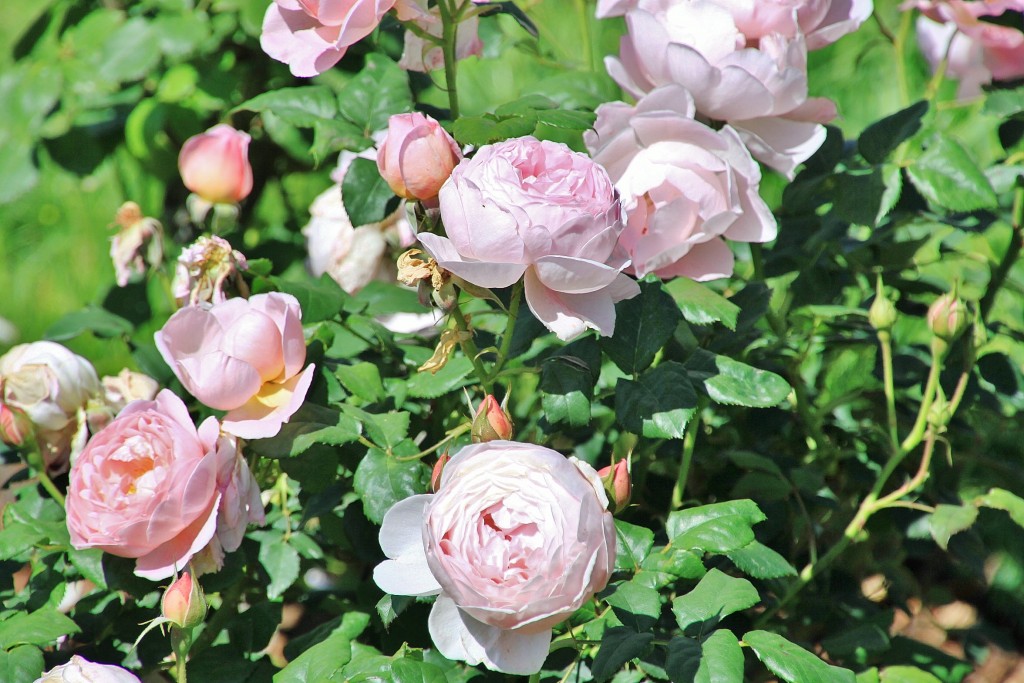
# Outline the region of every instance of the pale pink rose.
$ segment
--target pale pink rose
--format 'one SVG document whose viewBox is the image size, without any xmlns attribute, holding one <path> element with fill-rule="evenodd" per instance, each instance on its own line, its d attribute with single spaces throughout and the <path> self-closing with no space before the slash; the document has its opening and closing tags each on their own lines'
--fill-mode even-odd
<svg viewBox="0 0 1024 683">
<path fill-rule="evenodd" d="M 377 165 L 381 175 L 396 194 L 405 199 L 433 200 L 454 168 L 464 157 L 455 141 L 434 118 L 417 112 L 392 115 L 389 119 L 387 133 L 378 147 Z"/>
<path fill-rule="evenodd" d="M 240 273 L 248 269 L 247 259 L 242 253 L 235 249 L 224 239 L 218 236 L 201 236 L 195 243 L 184 249 L 178 258 L 172 289 L 174 295 L 180 304 L 195 305 L 202 303 L 223 303 L 227 298 L 226 290 L 230 289 L 239 294 L 248 294 L 248 288 Z"/>
<path fill-rule="evenodd" d="M 12 412 L 11 425 L 30 423 L 49 470 L 56 473 L 66 470 L 69 456 L 76 450 L 76 436 L 81 432 L 84 438 L 84 412 L 90 401 L 100 397 L 102 392 L 99 380 L 91 363 L 59 344 L 47 340 L 14 346 L 0 358 L 0 402 Z"/>
<path fill-rule="evenodd" d="M 58 666 L 43 674 L 40 678 L 36 679 L 34 683 L 140 683 L 140 679 L 126 670 L 118 666 L 93 663 L 78 655 L 73 655 L 68 663 Z"/>
<path fill-rule="evenodd" d="M 760 40 L 758 49 L 744 47 L 746 41 L 727 9 L 709 0 L 679 3 L 672 0 L 641 0 L 638 7 L 626 14 L 628 33 L 622 37 L 619 57 L 606 57 L 608 72 L 625 90 L 638 99 L 658 86 L 680 84 L 692 94 L 699 119 L 732 125 L 755 157 L 790 178 L 798 164 L 810 157 L 826 139 L 823 124 L 835 117 L 835 106 L 827 100 L 807 98 L 806 46 L 802 35 L 791 39 L 775 33 Z"/>
<path fill-rule="evenodd" d="M 135 202 L 125 202 L 117 212 L 116 222 L 121 228 L 112 240 L 110 253 L 115 269 L 117 285 L 123 287 L 127 285 L 133 274 L 144 275 L 148 266 L 156 267 L 163 261 L 163 235 L 161 223 L 153 218 L 145 217 Z"/>
<path fill-rule="evenodd" d="M 385 514 L 379 540 L 388 559 L 374 569 L 374 580 L 383 591 L 397 595 L 438 596 L 428 619 L 429 631 L 438 651 L 446 657 L 510 674 L 529 675 L 539 671 L 548 653 L 552 626 L 566 619 L 607 584 L 615 563 L 615 528 L 601 480 L 591 466 L 541 446 L 503 441 L 494 441 L 462 448 L 443 467 L 438 493 L 413 496 L 397 503 Z"/>
<path fill-rule="evenodd" d="M 471 284 L 487 288 L 507 287 L 525 277 L 525 298 L 533 314 L 562 340 L 570 340 L 590 328 L 607 336 L 614 333 L 616 302 L 639 294 L 639 285 L 621 272 L 630 264 L 616 244 L 623 227 L 620 204 L 608 174 L 584 154 L 573 152 L 563 144 L 523 137 L 481 147 L 472 158 L 464 159 L 454 170 L 438 196 L 447 238 L 422 233 L 419 240 L 442 267 Z"/>
<path fill-rule="evenodd" d="M 596 162 L 605 166 L 619 191 L 628 223 L 619 241 L 631 257 L 633 269 L 639 277 L 653 273 L 663 278 L 685 276 L 699 281 L 731 276 L 734 258 L 724 239 L 749 242 L 765 242 L 775 238 L 777 225 L 773 215 L 759 195 L 760 170 L 731 126 L 716 131 L 693 119 L 692 101 L 682 87 L 672 85 L 659 88 L 640 99 L 635 108 L 620 102 L 599 106 L 594 130 L 585 134 L 586 142 Z"/>
<path fill-rule="evenodd" d="M 424 72 L 444 68 L 444 57 L 442 48 L 435 43 L 426 41 L 422 36 L 410 30 L 406 30 L 404 38 L 404 47 L 399 66 L 406 70 Z M 420 30 L 438 38 L 442 37 L 443 27 L 439 10 L 436 6 L 427 10 L 424 0 L 406 0 L 402 9 L 396 5 L 401 21 L 411 21 Z M 470 56 L 482 54 L 483 45 L 478 35 L 479 17 L 474 14 L 457 24 L 455 58 L 460 60 Z"/>
<path fill-rule="evenodd" d="M 179 155 L 179 171 L 184 184 L 188 189 L 208 202 L 234 204 L 248 196 L 252 189 L 253 179 L 252 169 L 248 159 L 248 148 L 251 138 L 247 133 L 237 130 L 226 124 L 218 124 L 204 133 L 191 137 L 184 144 Z"/>
<path fill-rule="evenodd" d="M 221 433 L 217 420 L 211 416 L 196 429 L 182 400 L 168 390 L 162 390 L 153 401 L 135 401 L 125 408 L 108 426 L 92 437 L 72 466 L 66 504 L 68 528 L 74 548 L 99 548 L 114 555 L 136 559 L 136 575 L 154 580 L 166 578 L 185 567 L 192 557 L 213 542 L 230 551 L 238 548 L 246 523 L 264 519 L 258 496 L 249 495 L 256 485 L 242 458 L 236 437 Z"/>
<path fill-rule="evenodd" d="M 261 47 L 269 56 L 288 65 L 292 74 L 301 77 L 315 76 L 333 67 L 344 55 L 348 47 L 370 34 L 378 25 L 386 12 L 395 5 L 396 0 L 275 0 L 266 11 L 262 28 Z"/>
<path fill-rule="evenodd" d="M 960 0 L 920 0 L 904 4 L 903 9 L 919 8 L 923 15 L 917 19 L 917 32 L 921 50 L 934 71 L 945 58 L 946 74 L 960 82 L 957 95 L 961 100 L 981 95 L 983 86 L 995 80 L 1012 80 L 1024 77 L 1024 34 L 1020 29 L 984 21 L 983 17 L 1000 16 L 1007 11 L 1024 12 L 1024 0 L 990 0 L 983 2 L 968 2 Z"/>
<path fill-rule="evenodd" d="M 185 388 L 201 402 L 215 409 L 228 411 L 223 420 L 223 430 L 243 438 L 265 438 L 274 436 L 302 404 L 314 375 L 314 364 L 302 369 L 306 354 L 299 303 L 291 294 L 275 293 L 255 295 L 249 299 L 233 298 L 211 307 L 189 306 L 177 311 L 154 337 L 162 356 Z"/>
</svg>

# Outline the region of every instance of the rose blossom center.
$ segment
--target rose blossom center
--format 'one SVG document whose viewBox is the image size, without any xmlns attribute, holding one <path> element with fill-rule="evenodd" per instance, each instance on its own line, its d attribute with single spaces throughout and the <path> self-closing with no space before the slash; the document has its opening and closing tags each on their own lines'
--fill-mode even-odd
<svg viewBox="0 0 1024 683">
<path fill-rule="evenodd" d="M 480 511 L 468 530 L 473 537 L 474 557 L 465 558 L 479 578 L 496 586 L 511 587 L 522 585 L 536 574 L 536 569 L 543 560 L 542 554 L 544 539 L 536 519 L 526 511 L 507 506 L 505 501 L 500 501 Z M 444 534 L 439 545 L 441 552 L 449 556 L 460 555 L 458 544 L 453 541 L 453 529 Z"/>
</svg>

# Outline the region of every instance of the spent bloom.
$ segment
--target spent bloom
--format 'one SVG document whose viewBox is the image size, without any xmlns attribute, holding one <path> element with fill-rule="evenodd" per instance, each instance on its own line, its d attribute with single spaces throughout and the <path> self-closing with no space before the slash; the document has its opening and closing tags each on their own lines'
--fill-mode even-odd
<svg viewBox="0 0 1024 683">
<path fill-rule="evenodd" d="M 178 259 L 172 290 L 179 303 L 196 306 L 199 302 L 222 303 L 227 299 L 226 290 L 230 289 L 244 296 L 248 294 L 248 288 L 240 273 L 248 269 L 247 260 L 243 254 L 234 248 L 224 239 L 218 236 L 201 236 L 196 242 L 184 249 Z"/>
<path fill-rule="evenodd" d="M 163 261 L 163 233 L 161 224 L 156 219 L 144 216 L 138 204 L 129 201 L 124 203 L 117 211 L 115 222 L 119 227 L 119 231 L 112 239 L 110 253 L 115 269 L 117 285 L 121 287 L 126 286 L 133 274 L 143 275 L 148 267 L 156 267 Z"/>
<path fill-rule="evenodd" d="M 388 559 L 374 569 L 374 580 L 384 591 L 397 595 L 438 595 L 427 622 L 433 642 L 443 656 L 508 673 L 527 675 L 538 672 L 548 654 L 552 626 L 566 619 L 607 584 L 615 563 L 615 529 L 601 480 L 591 466 L 541 446 L 503 441 L 466 446 L 444 464 L 438 493 L 413 496 L 397 503 L 385 515 L 380 533 L 380 544 Z"/>
<path fill-rule="evenodd" d="M 635 107 L 619 102 L 599 106 L 594 130 L 586 133 L 584 138 L 596 162 L 605 166 L 621 195 L 627 225 L 619 240 L 632 260 L 632 269 L 639 277 L 652 273 L 664 278 L 684 276 L 701 281 L 732 275 L 734 256 L 724 240 L 767 242 L 776 236 L 776 221 L 759 194 L 760 169 L 730 125 L 716 131 L 693 118 L 693 101 L 680 85 L 663 86 L 642 97 Z"/>
<path fill-rule="evenodd" d="M 228 411 L 223 420 L 223 430 L 243 438 L 264 438 L 274 436 L 301 405 L 313 378 L 314 367 L 311 363 L 303 369 L 306 353 L 299 302 L 292 295 L 274 292 L 256 295 L 249 299 L 233 298 L 212 306 L 190 306 L 178 310 L 155 336 L 155 342 L 164 359 L 185 388 L 201 402 L 215 409 Z"/>
<path fill-rule="evenodd" d="M 249 195 L 253 186 L 253 173 L 248 158 L 248 149 L 251 139 L 249 135 L 226 124 L 219 124 L 205 132 L 189 138 L 184 144 L 179 155 L 179 171 L 185 186 L 192 192 L 211 204 L 236 204 Z"/>
<path fill-rule="evenodd" d="M 405 70 L 423 72 L 436 70 L 444 67 L 444 57 L 442 48 L 439 44 L 427 41 L 420 33 L 425 33 L 439 39 L 442 37 L 443 27 L 439 10 L 436 6 L 427 10 L 425 0 L 401 0 L 394 5 L 399 20 L 410 22 L 420 31 L 406 30 L 404 38 L 404 49 L 398 65 Z M 479 18 L 477 14 L 472 13 L 457 24 L 455 55 L 457 60 L 482 53 L 483 45 L 478 35 Z"/>
<path fill-rule="evenodd" d="M 395 5 L 396 0 L 275 0 L 267 9 L 262 26 L 261 47 L 269 56 L 288 65 L 292 74 L 301 77 L 315 76 L 331 68 L 342 58 L 349 47 L 368 35 L 377 27 L 386 12 Z"/>
<path fill-rule="evenodd" d="M 121 667 L 91 662 L 78 655 L 73 655 L 67 663 L 53 668 L 34 681 L 34 683 L 140 683 L 140 679 Z"/>
<path fill-rule="evenodd" d="M 378 147 L 377 164 L 381 175 L 396 194 L 406 199 L 431 200 L 435 198 L 454 168 L 464 157 L 455 141 L 433 117 L 416 112 L 394 115 L 390 117 L 386 136 Z"/>
<path fill-rule="evenodd" d="M 136 559 L 136 575 L 154 580 L 166 578 L 187 565 L 191 558 L 209 545 L 231 552 L 239 547 L 247 523 L 264 521 L 258 488 L 242 458 L 235 437 L 221 433 L 217 419 L 209 417 L 196 429 L 182 400 L 168 390 L 162 390 L 153 401 L 134 401 L 89 441 L 72 466 L 66 504 L 68 528 L 74 548 L 99 548 L 113 555 Z"/>
<path fill-rule="evenodd" d="M 616 302 L 639 294 L 639 285 L 621 272 L 629 263 L 616 244 L 623 227 L 620 204 L 608 173 L 584 154 L 573 152 L 563 144 L 523 137 L 481 147 L 472 158 L 462 160 L 439 193 L 440 209 L 447 237 L 421 233 L 420 241 L 441 267 L 470 284 L 486 288 L 507 287 L 525 277 L 525 299 L 534 315 L 562 340 L 568 340 L 591 328 L 607 336 L 614 332 Z"/>
</svg>

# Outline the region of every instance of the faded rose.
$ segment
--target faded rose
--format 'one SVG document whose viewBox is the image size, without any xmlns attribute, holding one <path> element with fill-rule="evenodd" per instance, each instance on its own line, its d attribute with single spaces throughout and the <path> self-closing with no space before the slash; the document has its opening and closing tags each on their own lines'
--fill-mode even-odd
<svg viewBox="0 0 1024 683">
<path fill-rule="evenodd" d="M 301 405 L 313 378 L 314 368 L 312 364 L 303 369 L 306 353 L 299 302 L 292 295 L 280 293 L 254 295 L 251 299 L 233 298 L 211 307 L 189 306 L 177 311 L 155 336 L 155 342 L 165 360 L 186 389 L 201 402 L 213 408 L 227 411 L 222 426 L 225 431 L 243 438 L 264 438 L 274 436 Z"/>
<path fill-rule="evenodd" d="M 263 514 L 258 495 L 251 495 L 256 486 L 232 436 L 222 435 L 216 418 L 208 418 L 196 430 L 181 399 L 165 389 L 152 401 L 136 401 L 129 405 L 111 423 L 92 438 L 72 466 L 66 504 L 68 529 L 74 548 L 99 548 L 114 555 L 136 559 L 136 575 L 155 580 L 167 578 L 186 566 L 191 558 L 212 543 L 229 551 L 237 549 L 247 522 L 262 522 Z"/>
<path fill-rule="evenodd" d="M 562 340 L 568 340 L 591 328 L 608 337 L 615 329 L 615 303 L 639 294 L 639 286 L 621 272 L 629 263 L 616 245 L 622 226 L 620 203 L 608 174 L 584 154 L 573 152 L 563 144 L 523 137 L 481 147 L 472 158 L 463 160 L 454 170 L 438 196 L 447 238 L 421 233 L 420 240 L 440 266 L 469 283 L 485 288 L 506 287 L 525 277 L 525 298 L 533 314 Z"/>
<path fill-rule="evenodd" d="M 398 595 L 438 595 L 428 620 L 433 642 L 444 656 L 508 673 L 528 675 L 539 671 L 548 653 L 552 626 L 566 619 L 606 585 L 614 567 L 615 529 L 601 480 L 590 466 L 541 446 L 503 441 L 493 441 L 463 448 L 444 465 L 438 493 L 413 496 L 397 503 L 385 515 L 380 534 L 381 547 L 390 559 L 375 567 L 374 580 L 386 592 Z"/>
<path fill-rule="evenodd" d="M 227 299 L 226 289 L 242 295 L 247 295 L 249 290 L 240 273 L 248 268 L 247 260 L 243 254 L 234 248 L 224 239 L 218 236 L 201 236 L 191 245 L 183 250 L 178 259 L 172 289 L 175 297 L 180 304 L 195 305 L 201 302 L 222 303 Z"/>
<path fill-rule="evenodd" d="M 641 277 L 653 272 L 661 278 L 685 276 L 699 281 L 731 276 L 735 259 L 725 239 L 748 242 L 767 242 L 776 236 L 776 221 L 759 194 L 760 170 L 733 129 L 727 125 L 717 131 L 693 119 L 693 102 L 682 87 L 672 85 L 659 88 L 640 99 L 635 108 L 621 102 L 605 104 L 598 108 L 595 129 L 584 136 L 595 161 L 605 166 L 620 192 L 628 223 L 619 241 L 632 259 L 632 270 Z"/>
<path fill-rule="evenodd" d="M 264 17 L 261 38 L 261 47 L 269 56 L 288 65 L 293 75 L 301 77 L 315 76 L 333 67 L 344 55 L 348 47 L 370 34 L 378 25 L 386 12 L 395 5 L 396 0 L 275 0 L 268 8 Z"/>
<path fill-rule="evenodd" d="M 99 664 L 91 662 L 80 656 L 74 654 L 68 663 L 55 667 L 38 678 L 34 683 L 140 683 L 139 678 L 119 666 Z"/>
<path fill-rule="evenodd" d="M 404 47 L 399 66 L 407 70 L 424 72 L 444 68 L 444 57 L 442 48 L 437 43 L 429 42 L 412 30 L 406 30 L 404 38 Z M 421 31 L 438 38 L 442 38 L 443 26 L 437 6 L 426 9 L 426 0 L 401 0 L 395 4 L 395 9 L 400 20 L 412 22 Z M 455 56 L 457 60 L 482 53 L 483 45 L 478 35 L 479 17 L 474 13 L 458 23 Z"/>
</svg>

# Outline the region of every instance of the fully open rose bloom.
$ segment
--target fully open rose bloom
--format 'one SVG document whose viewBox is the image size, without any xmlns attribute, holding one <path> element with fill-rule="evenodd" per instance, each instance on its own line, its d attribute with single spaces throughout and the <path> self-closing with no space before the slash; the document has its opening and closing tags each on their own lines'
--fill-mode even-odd
<svg viewBox="0 0 1024 683">
<path fill-rule="evenodd" d="M 233 298 L 212 306 L 188 306 L 175 313 L 155 336 L 155 342 L 165 360 L 186 389 L 201 402 L 213 408 L 228 411 L 223 420 L 223 430 L 242 438 L 264 438 L 274 436 L 302 404 L 313 377 L 315 367 L 311 364 L 302 370 L 306 354 L 299 303 L 292 295 L 277 292 L 253 296 L 249 299 Z"/>
<path fill-rule="evenodd" d="M 252 169 L 248 159 L 248 148 L 251 138 L 247 133 L 237 130 L 226 124 L 220 124 L 201 134 L 189 138 L 182 147 L 179 156 L 179 170 L 184 184 L 188 189 L 208 202 L 233 204 L 239 202 L 250 194 L 253 184 Z"/>
<path fill-rule="evenodd" d="M 377 26 L 386 12 L 395 5 L 396 0 L 275 0 L 267 9 L 262 27 L 261 46 L 269 56 L 288 65 L 293 75 L 301 77 L 315 76 L 331 68 L 343 57 L 348 47 L 370 34 Z"/>
<path fill-rule="evenodd" d="M 116 666 L 93 663 L 78 655 L 74 655 L 68 663 L 56 667 L 45 673 L 33 683 L 141 683 L 137 677 L 124 669 Z"/>
<path fill-rule="evenodd" d="M 216 552 L 238 549 L 247 523 L 263 521 L 258 488 L 238 450 L 237 440 L 231 435 L 222 435 L 216 418 L 208 418 L 196 429 L 182 400 L 165 389 L 152 401 L 131 402 L 111 423 L 92 438 L 72 466 L 66 503 L 68 528 L 74 548 L 99 548 L 114 555 L 136 559 L 136 575 L 155 580 L 166 578 L 185 567 L 195 554 L 213 543 Z"/>
<path fill-rule="evenodd" d="M 621 272 L 629 263 L 616 244 L 623 226 L 619 201 L 607 173 L 584 154 L 573 152 L 563 144 L 523 137 L 481 147 L 472 158 L 463 160 L 454 170 L 438 196 L 447 238 L 421 233 L 420 240 L 440 266 L 469 283 L 485 288 L 508 287 L 525 276 L 525 298 L 533 314 L 562 340 L 569 340 L 590 328 L 608 336 L 614 332 L 616 302 L 639 294 L 639 286 Z"/>
<path fill-rule="evenodd" d="M 814 154 L 826 137 L 823 124 L 836 116 L 835 105 L 824 98 L 807 98 L 806 45 L 802 36 L 790 38 L 774 33 L 760 40 L 758 49 L 745 47 L 746 41 L 728 10 L 709 0 L 678 2 L 674 0 L 640 0 L 638 7 L 626 14 L 628 33 L 622 37 L 619 57 L 606 57 L 608 72 L 625 90 L 638 99 L 660 85 L 678 84 L 690 91 L 701 119 L 729 123 L 739 134 L 754 157 L 791 178 L 796 166 Z"/>
<path fill-rule="evenodd" d="M 374 569 L 374 580 L 386 592 L 398 595 L 438 595 L 428 621 L 431 638 L 443 656 L 508 673 L 528 675 L 539 671 L 548 653 L 552 626 L 568 618 L 607 583 L 615 564 L 615 528 L 601 480 L 591 466 L 541 446 L 503 441 L 493 441 L 463 448 L 444 465 L 438 493 L 413 496 L 397 503 L 385 515 L 380 534 L 380 545 L 389 559 Z"/>
<path fill-rule="evenodd" d="M 1024 12 L 1024 0 L 992 0 L 971 2 L 959 0 L 919 0 L 904 4 L 904 9 L 915 7 L 921 10 L 923 15 L 917 20 L 917 32 L 922 51 L 934 71 L 943 60 L 947 60 L 946 73 L 959 81 L 958 98 L 970 98 L 981 94 L 983 86 L 995 80 L 1012 80 L 1024 77 L 1024 32 L 1019 28 L 987 22 L 985 17 L 998 17 L 1009 11 Z"/>
<path fill-rule="evenodd" d="M 621 194 L 628 225 L 619 240 L 632 259 L 632 268 L 640 277 L 652 272 L 664 278 L 682 275 L 699 281 L 729 276 L 733 269 L 733 254 L 723 239 L 761 243 L 775 238 L 777 222 L 759 194 L 760 170 L 734 131 L 728 125 L 716 131 L 693 119 L 692 101 L 682 87 L 671 85 L 656 89 L 632 107 L 620 102 L 599 106 L 595 128 L 584 135 L 595 161 L 605 166 Z"/>
</svg>

